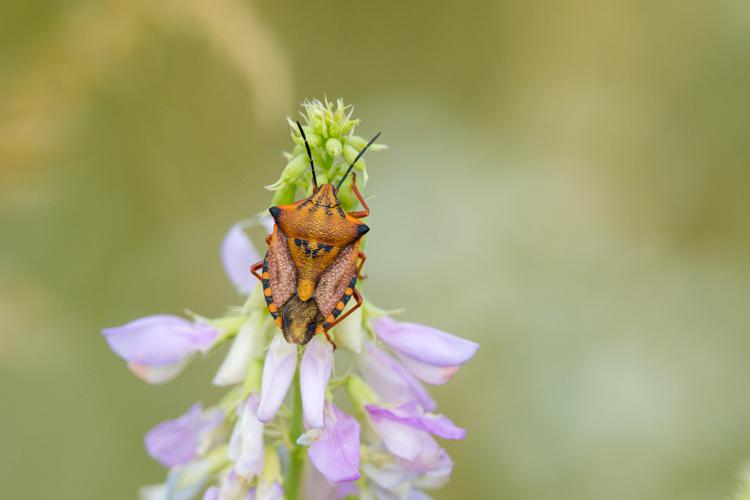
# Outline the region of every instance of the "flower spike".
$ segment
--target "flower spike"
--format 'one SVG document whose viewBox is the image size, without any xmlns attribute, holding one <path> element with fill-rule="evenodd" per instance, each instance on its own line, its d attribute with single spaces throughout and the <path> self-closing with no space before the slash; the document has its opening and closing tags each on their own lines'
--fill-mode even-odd
<svg viewBox="0 0 750 500">
<path fill-rule="evenodd" d="M 102 330 L 104 340 L 138 377 L 150 383 L 162 383 L 178 375 L 190 362 L 224 350 L 225 356 L 211 382 L 228 392 L 211 407 L 196 403 L 182 415 L 154 426 L 144 437 L 148 454 L 169 469 L 164 483 L 140 488 L 143 500 L 275 500 L 338 499 L 346 497 L 428 499 L 426 491 L 443 486 L 451 474 L 453 463 L 439 439 L 462 440 L 467 432 L 441 413 L 424 384 L 445 384 L 476 352 L 478 344 L 428 326 L 395 320 L 362 295 L 365 236 L 370 227 L 361 221 L 371 212 L 362 194 L 368 178 L 363 154 L 387 148 L 379 143 L 380 131 L 368 141 L 355 134 L 360 121 L 352 117 L 353 107 L 326 99 L 304 101 L 301 122 L 287 118 L 293 144 L 279 179 L 266 187 L 273 191 L 270 214 L 233 224 L 220 244 L 220 258 L 229 282 L 244 300 L 218 318 L 208 319 L 193 313 L 189 319 L 168 315 L 147 316 L 123 325 Z M 266 241 L 252 241 L 248 228 L 262 224 Z"/>
</svg>

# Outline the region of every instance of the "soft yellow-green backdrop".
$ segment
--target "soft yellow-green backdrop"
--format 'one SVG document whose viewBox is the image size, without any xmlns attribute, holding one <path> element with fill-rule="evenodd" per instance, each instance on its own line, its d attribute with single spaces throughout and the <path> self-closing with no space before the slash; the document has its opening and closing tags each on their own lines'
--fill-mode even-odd
<svg viewBox="0 0 750 500">
<path fill-rule="evenodd" d="M 241 301 L 223 276 L 217 248 L 230 224 L 267 208 L 271 194 L 262 188 L 276 179 L 290 144 L 286 121 L 304 97 L 342 97 L 355 104 L 364 137 L 381 130 L 390 150 L 369 156 L 372 234 L 369 243 L 367 295 L 384 308 L 408 307 L 404 318 L 436 326 L 482 343 L 477 355 L 448 385 L 435 390 L 442 410 L 470 432 L 466 441 L 446 443 L 456 462 L 453 480 L 436 498 L 534 500 L 712 500 L 731 496 L 738 469 L 750 454 L 750 5 L 745 1 L 504 2 L 192 0 L 4 1 L 0 11 L 0 496 L 5 499 L 131 499 L 140 484 L 161 481 L 164 471 L 144 453 L 141 436 L 155 423 L 182 413 L 195 399 L 213 403 L 222 392 L 209 384 L 220 357 L 197 364 L 173 384 L 155 387 L 140 383 L 107 348 L 98 330 L 155 312 L 180 313 L 185 306 L 212 316 Z"/>
</svg>

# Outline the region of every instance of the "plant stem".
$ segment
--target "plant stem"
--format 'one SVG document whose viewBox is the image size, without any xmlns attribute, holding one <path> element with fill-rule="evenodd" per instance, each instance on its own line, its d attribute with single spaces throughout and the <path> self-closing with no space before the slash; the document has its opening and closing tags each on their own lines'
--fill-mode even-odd
<svg viewBox="0 0 750 500">
<path fill-rule="evenodd" d="M 295 375 L 294 380 L 294 387 L 292 393 L 292 412 L 289 436 L 292 447 L 289 454 L 290 459 L 288 471 L 284 483 L 285 495 L 288 500 L 298 500 L 300 497 L 300 484 L 303 472 L 304 462 L 304 447 L 297 444 L 298 437 L 304 432 L 303 425 L 303 415 L 301 395 L 301 388 L 299 377 Z"/>
</svg>

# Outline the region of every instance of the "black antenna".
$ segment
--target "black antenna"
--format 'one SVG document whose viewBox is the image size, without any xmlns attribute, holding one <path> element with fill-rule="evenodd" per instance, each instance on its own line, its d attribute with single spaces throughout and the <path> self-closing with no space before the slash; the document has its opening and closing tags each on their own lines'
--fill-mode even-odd
<svg viewBox="0 0 750 500">
<path fill-rule="evenodd" d="M 351 171 L 356 163 L 363 155 L 366 151 L 378 138 L 382 134 L 379 131 L 366 145 L 358 154 L 345 173 L 339 182 L 335 190 L 338 191 L 346 177 Z"/>
<path fill-rule="evenodd" d="M 312 173 L 312 178 L 313 182 L 314 190 L 317 191 L 318 187 L 313 161 L 311 154 L 311 151 L 304 132 L 302 126 L 298 120 L 296 123 L 304 141 L 307 152 L 308 157 L 310 161 L 310 166 Z"/>
</svg>

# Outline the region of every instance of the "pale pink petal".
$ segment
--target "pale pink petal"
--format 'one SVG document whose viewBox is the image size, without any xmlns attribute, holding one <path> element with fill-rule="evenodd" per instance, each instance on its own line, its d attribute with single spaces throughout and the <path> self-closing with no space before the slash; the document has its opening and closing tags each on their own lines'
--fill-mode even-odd
<svg viewBox="0 0 750 500">
<path fill-rule="evenodd" d="M 436 385 L 441 385 L 446 383 L 459 371 L 460 365 L 452 366 L 441 366 L 431 365 L 418 361 L 396 351 L 395 353 L 398 359 L 408 370 L 411 373 L 424 382 Z"/>
<path fill-rule="evenodd" d="M 272 420 L 283 402 L 296 370 L 298 349 L 296 345 L 287 343 L 279 332 L 273 339 L 266 357 L 262 376 L 261 397 L 258 412 L 258 419 L 262 422 L 266 423 Z"/>
<path fill-rule="evenodd" d="M 333 359 L 333 349 L 330 343 L 318 334 L 306 347 L 300 365 L 300 378 L 304 420 L 306 427 L 320 427 L 324 426 L 323 411 L 326 387 L 331 374 Z"/>
<path fill-rule="evenodd" d="M 161 384 L 173 379 L 186 368 L 190 361 L 189 359 L 180 362 L 168 365 L 159 365 L 155 366 L 138 364 L 133 362 L 129 363 L 128 366 L 132 373 L 145 382 L 153 384 Z"/>
</svg>

